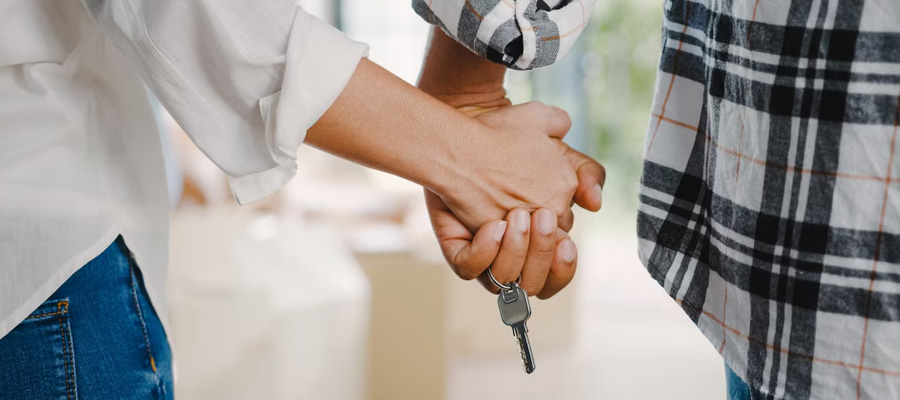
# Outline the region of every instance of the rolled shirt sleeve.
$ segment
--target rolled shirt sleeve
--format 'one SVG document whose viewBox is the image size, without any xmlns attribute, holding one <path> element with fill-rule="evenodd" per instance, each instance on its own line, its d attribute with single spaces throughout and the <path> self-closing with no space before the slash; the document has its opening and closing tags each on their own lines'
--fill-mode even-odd
<svg viewBox="0 0 900 400">
<path fill-rule="evenodd" d="M 328 24 L 308 14 L 292 0 L 83 0 L 86 8 L 106 35 L 132 60 L 139 74 L 202 152 L 229 176 L 232 190 L 238 202 L 244 204 L 260 199 L 282 187 L 297 173 L 297 151 L 309 129 L 333 103 L 353 74 L 361 58 L 367 56 L 368 46 L 350 39 Z"/>
<path fill-rule="evenodd" d="M 527 70 L 551 65 L 563 57 L 574 45 L 589 20 L 595 0 L 413 0 L 412 4 L 415 11 L 428 22 L 441 27 L 444 32 L 478 55 L 513 69 Z"/>
</svg>

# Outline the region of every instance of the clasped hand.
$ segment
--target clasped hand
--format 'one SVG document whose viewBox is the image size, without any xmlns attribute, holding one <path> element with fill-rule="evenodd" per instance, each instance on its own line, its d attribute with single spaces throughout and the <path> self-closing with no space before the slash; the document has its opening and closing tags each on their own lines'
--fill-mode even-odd
<svg viewBox="0 0 900 400">
<path fill-rule="evenodd" d="M 543 298 L 551 297 L 567 285 L 573 278 L 577 261 L 576 247 L 567 233 L 574 223 L 571 205 L 575 203 L 591 211 L 599 210 L 602 202 L 600 189 L 605 180 L 605 171 L 599 163 L 561 142 L 571 125 L 569 115 L 557 108 L 534 102 L 502 108 L 476 116 L 483 133 L 474 136 L 478 142 L 457 151 L 470 174 L 460 174 L 463 178 L 442 188 L 439 195 L 426 189 L 425 196 L 432 224 L 446 260 L 460 278 L 468 280 L 477 278 L 489 290 L 496 293 L 498 289 L 487 279 L 485 271 L 490 267 L 495 277 L 502 282 L 514 281 L 521 275 L 521 286 L 527 293 Z M 474 150 L 481 154 L 466 154 Z"/>
</svg>

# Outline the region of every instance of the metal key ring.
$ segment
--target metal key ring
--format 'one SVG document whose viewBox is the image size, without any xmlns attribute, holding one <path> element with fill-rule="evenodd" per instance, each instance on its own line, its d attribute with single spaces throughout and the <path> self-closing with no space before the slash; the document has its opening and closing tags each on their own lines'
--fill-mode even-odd
<svg viewBox="0 0 900 400">
<path fill-rule="evenodd" d="M 508 291 L 512 289 L 512 287 L 508 285 L 501 284 L 494 276 L 491 271 L 491 267 L 490 266 L 487 270 L 488 275 L 490 279 L 496 286 L 505 291 Z M 516 279 L 516 284 L 519 284 L 521 281 L 521 276 L 520 274 L 517 280 Z"/>
</svg>

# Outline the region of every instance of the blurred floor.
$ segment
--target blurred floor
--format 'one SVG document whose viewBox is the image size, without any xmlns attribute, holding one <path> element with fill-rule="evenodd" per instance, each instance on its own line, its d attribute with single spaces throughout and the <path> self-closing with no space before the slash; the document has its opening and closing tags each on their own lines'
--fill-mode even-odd
<svg viewBox="0 0 900 400">
<path fill-rule="evenodd" d="M 722 361 L 715 350 L 643 268 L 637 258 L 636 240 L 628 226 L 618 226 L 613 229 L 585 229 L 579 240 L 579 270 L 574 283 L 577 294 L 577 325 L 573 347 L 569 349 L 534 349 L 537 365 L 535 373 L 529 376 L 523 372 L 514 349 L 514 338 L 509 337 L 510 354 L 502 357 L 454 357 L 449 368 L 448 400 L 514 398 L 519 400 L 540 399 L 666 399 L 717 400 L 725 398 L 724 369 Z M 590 216 L 588 227 L 600 226 L 598 217 Z M 601 231 L 615 231 L 620 237 L 614 237 Z M 534 314 L 531 321 L 541 318 L 540 314 Z"/>
</svg>

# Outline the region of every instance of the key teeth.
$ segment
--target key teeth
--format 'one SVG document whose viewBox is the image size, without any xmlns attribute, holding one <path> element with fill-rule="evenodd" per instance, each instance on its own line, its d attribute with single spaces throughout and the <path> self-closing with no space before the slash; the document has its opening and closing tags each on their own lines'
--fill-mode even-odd
<svg viewBox="0 0 900 400">
<path fill-rule="evenodd" d="M 517 336 L 516 335 L 517 345 L 520 353 L 520 357 L 522 364 L 523 369 L 526 373 L 530 374 L 534 371 L 533 370 L 529 370 L 527 361 L 527 357 L 523 346 L 521 340 L 522 339 Z"/>
<path fill-rule="evenodd" d="M 522 363 L 523 371 L 524 369 L 527 373 L 527 365 L 525 353 L 523 347 L 522 349 L 521 340 L 517 338 L 517 343 L 520 354 L 520 359 Z"/>
<path fill-rule="evenodd" d="M 515 337 L 519 351 L 523 369 L 527 374 L 531 374 L 535 369 L 534 361 L 530 343 L 528 339 L 528 329 L 526 322 L 529 318 L 531 314 L 531 309 L 528 301 L 527 292 L 513 284 L 511 286 L 516 296 L 509 302 L 506 301 L 506 292 L 501 291 L 498 301 L 501 319 L 503 323 L 511 327 L 514 338 Z"/>
<path fill-rule="evenodd" d="M 527 338 L 523 338 L 520 331 L 514 329 L 517 346 L 519 351 L 523 369 L 527 374 L 531 374 L 534 370 L 534 361 L 532 358 L 529 366 L 529 359 L 528 354 L 526 351 L 526 346 L 522 343 L 527 340 Z M 527 331 L 527 327 L 522 327 L 525 333 Z M 528 346 L 530 347 L 530 343 Z"/>
</svg>

